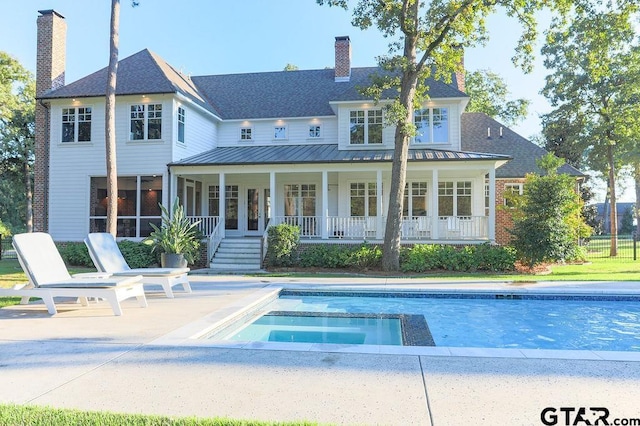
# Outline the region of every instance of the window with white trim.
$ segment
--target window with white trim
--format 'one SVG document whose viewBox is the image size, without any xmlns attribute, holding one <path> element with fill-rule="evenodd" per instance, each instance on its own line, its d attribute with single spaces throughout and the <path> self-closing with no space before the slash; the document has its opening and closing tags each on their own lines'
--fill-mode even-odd
<svg viewBox="0 0 640 426">
<path fill-rule="evenodd" d="M 178 129 L 177 140 L 178 142 L 185 143 L 185 130 L 186 112 L 184 108 L 180 107 L 178 107 L 177 115 Z"/>
<path fill-rule="evenodd" d="M 91 141 L 91 131 L 92 111 L 92 107 L 80 107 L 76 108 L 62 108 L 62 133 L 61 142 L 86 142 Z"/>
<path fill-rule="evenodd" d="M 282 140 L 287 139 L 287 130 L 286 126 L 278 126 L 274 127 L 274 139 L 278 140 Z"/>
<path fill-rule="evenodd" d="M 366 217 L 371 216 L 377 216 L 377 186 L 375 182 L 358 182 L 350 184 L 350 216 L 355 217 L 362 216 Z"/>
<path fill-rule="evenodd" d="M 242 127 L 240 130 L 240 140 L 243 141 L 249 141 L 253 139 L 252 134 L 252 128 L 250 127 Z"/>
<path fill-rule="evenodd" d="M 432 108 L 416 109 L 414 112 L 414 123 L 416 127 L 416 134 L 414 138 L 414 143 L 449 143 L 449 137 L 448 108 L 438 107 L 440 108 Z"/>
<path fill-rule="evenodd" d="M 321 137 L 321 126 L 319 125 L 309 125 L 309 138 L 316 139 Z"/>
<path fill-rule="evenodd" d="M 162 138 L 162 104 L 137 104 L 130 107 L 130 140 L 158 140 Z"/>
<path fill-rule="evenodd" d="M 461 217 L 467 217 L 471 216 L 472 198 L 472 181 L 446 181 L 438 183 L 438 217 L 445 217 L 454 216 Z"/>
<path fill-rule="evenodd" d="M 504 201 L 504 206 L 512 208 L 516 206 L 514 198 L 523 195 L 523 183 L 506 183 L 504 189 L 503 195 Z"/>
<path fill-rule="evenodd" d="M 360 110 L 350 111 L 350 144 L 354 145 L 363 144 L 382 144 L 383 115 L 381 109 L 375 110 Z"/>
</svg>

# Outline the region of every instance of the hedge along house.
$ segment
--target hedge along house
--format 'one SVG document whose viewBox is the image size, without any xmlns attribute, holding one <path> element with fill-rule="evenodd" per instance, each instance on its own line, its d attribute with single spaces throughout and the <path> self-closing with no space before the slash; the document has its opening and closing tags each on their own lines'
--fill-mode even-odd
<svg viewBox="0 0 640 426">
<path fill-rule="evenodd" d="M 151 231 L 149 223 L 160 223 L 159 203 L 167 205 L 178 195 L 192 220 L 200 220 L 203 233 L 209 238 L 210 255 L 215 261 L 217 245 L 262 236 L 269 225 L 287 223 L 300 226 L 302 239 L 312 242 L 379 241 L 383 240 L 394 143 L 394 128 L 385 124 L 384 100 L 377 104 L 361 95 L 357 88 L 369 85 L 369 78 L 379 68 L 352 68 L 350 38 L 335 37 L 335 69 L 272 72 L 188 77 L 147 49 L 119 61 L 116 108 L 118 175 L 118 237 L 145 238 Z M 496 205 L 501 204 L 499 170 L 518 155 L 543 155 L 544 151 L 482 114 L 464 114 L 468 101 L 461 76 L 455 75 L 452 84 L 428 80 L 430 99 L 414 113 L 418 134 L 410 144 L 402 236 L 404 243 L 429 242 L 459 243 L 500 242 L 502 225 L 497 221 Z M 57 41 L 54 48 L 38 53 L 38 130 L 36 146 L 35 228 L 50 232 L 55 240 L 80 241 L 89 233 L 106 229 L 106 185 L 104 123 L 106 68 L 64 86 L 64 67 L 40 75 L 40 69 L 64 62 L 64 17 L 49 9 L 38 18 L 39 47 L 41 37 Z M 529 170 L 521 169 L 517 178 L 522 179 Z M 523 164 L 534 158 L 518 160 Z"/>
</svg>

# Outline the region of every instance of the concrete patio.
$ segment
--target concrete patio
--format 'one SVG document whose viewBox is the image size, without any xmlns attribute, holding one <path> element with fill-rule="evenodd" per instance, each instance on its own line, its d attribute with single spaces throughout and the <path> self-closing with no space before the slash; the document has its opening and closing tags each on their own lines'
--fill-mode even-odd
<svg viewBox="0 0 640 426">
<path fill-rule="evenodd" d="M 339 286 L 344 285 L 377 285 L 387 287 L 514 290 L 508 283 L 441 283 L 408 279 L 289 279 L 258 277 L 192 275 L 193 294 L 176 293 L 176 299 L 166 299 L 158 286 L 158 293 L 148 293 L 149 308 L 143 309 L 133 300 L 123 302 L 124 316 L 116 317 L 104 302 L 84 307 L 74 304 L 58 303 L 59 313 L 51 318 L 41 303 L 0 309 L 0 402 L 119 412 L 282 421 L 304 420 L 338 424 L 445 425 L 477 424 L 540 425 L 543 408 L 557 407 L 558 425 L 566 421 L 560 407 L 587 408 L 584 418 L 594 421 L 598 417 L 588 407 L 607 407 L 610 423 L 616 418 L 640 418 L 640 353 L 617 352 L 607 361 L 594 356 L 589 359 L 571 359 L 571 354 L 541 354 L 539 358 L 503 357 L 497 352 L 470 351 L 464 356 L 444 356 L 369 354 L 340 351 L 297 351 L 157 345 L 153 341 L 234 303 L 271 284 Z M 640 283 L 542 283 L 517 286 L 521 289 L 536 288 L 577 290 L 640 292 Z"/>
</svg>

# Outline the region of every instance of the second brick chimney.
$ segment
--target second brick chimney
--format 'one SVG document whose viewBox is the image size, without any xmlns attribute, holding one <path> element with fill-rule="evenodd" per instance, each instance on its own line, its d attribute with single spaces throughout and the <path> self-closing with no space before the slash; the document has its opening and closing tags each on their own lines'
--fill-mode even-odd
<svg viewBox="0 0 640 426">
<path fill-rule="evenodd" d="M 54 10 L 41 10 L 37 19 L 37 49 L 36 72 L 36 97 L 40 97 L 49 91 L 65 85 L 66 37 L 67 24 L 65 18 Z M 50 131 L 49 129 L 50 117 L 48 104 L 41 102 L 36 102 L 34 183 L 33 204 L 33 231 L 48 231 L 49 157 Z"/>
<path fill-rule="evenodd" d="M 335 39 L 335 82 L 346 82 L 350 80 L 351 72 L 351 45 L 349 36 L 337 36 Z"/>
</svg>

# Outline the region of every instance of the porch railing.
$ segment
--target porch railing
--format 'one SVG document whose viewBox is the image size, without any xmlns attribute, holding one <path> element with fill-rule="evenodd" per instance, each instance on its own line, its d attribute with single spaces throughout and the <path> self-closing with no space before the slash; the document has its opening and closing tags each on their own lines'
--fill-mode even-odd
<svg viewBox="0 0 640 426">
<path fill-rule="evenodd" d="M 207 248 L 207 256 L 208 262 L 211 262 L 216 251 L 219 246 L 222 239 L 220 224 L 219 220 L 209 236 Z"/>
<path fill-rule="evenodd" d="M 340 217 L 334 216 L 325 218 L 313 216 L 277 216 L 270 219 L 269 226 L 285 223 L 300 227 L 302 239 L 318 239 L 322 237 L 325 229 L 328 239 L 347 239 L 366 240 L 383 239 L 386 223 L 386 217 Z M 436 239 L 436 231 L 435 226 L 437 226 L 437 240 L 481 240 L 488 239 L 488 216 L 440 216 L 436 218 L 428 216 L 411 216 L 402 219 L 401 230 L 401 239 L 406 240 L 429 240 Z M 192 216 L 188 218 L 193 222 L 200 220 L 199 228 L 207 238 L 215 234 L 219 236 L 219 217 L 196 216 Z"/>
<path fill-rule="evenodd" d="M 189 222 L 194 223 L 199 222 L 197 226 L 204 236 L 208 237 L 213 234 L 214 229 L 218 226 L 219 220 L 219 216 L 188 216 Z"/>
</svg>

